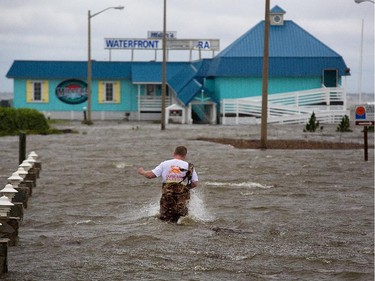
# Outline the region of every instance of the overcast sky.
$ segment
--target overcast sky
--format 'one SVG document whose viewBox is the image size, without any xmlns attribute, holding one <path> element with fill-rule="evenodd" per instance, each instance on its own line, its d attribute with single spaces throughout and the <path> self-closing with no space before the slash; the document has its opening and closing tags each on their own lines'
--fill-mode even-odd
<svg viewBox="0 0 375 281">
<path fill-rule="evenodd" d="M 98 60 L 109 60 L 109 51 L 104 49 L 104 37 L 129 38 L 146 38 L 148 31 L 162 30 L 163 0 L 47 0 L 0 0 L 0 92 L 13 92 L 13 82 L 5 76 L 14 60 L 87 60 L 87 19 L 88 9 L 93 14 L 111 6 L 125 6 L 124 10 L 108 10 L 92 19 L 92 58 Z M 285 20 L 292 20 L 343 57 L 352 74 L 346 81 L 348 92 L 357 93 L 361 84 L 363 93 L 374 93 L 374 4 L 370 2 L 357 4 L 352 0 L 271 0 L 271 8 L 277 5 L 286 11 Z M 167 0 L 167 30 L 176 31 L 179 39 L 189 38 L 206 39 L 220 39 L 220 46 L 222 50 L 264 18 L 264 0 Z M 363 71 L 363 83 L 359 84 L 362 18 L 364 20 Z M 112 60 L 130 60 L 132 54 L 126 50 L 116 50 L 111 53 Z M 154 56 L 154 51 L 138 52 L 134 56 L 135 60 L 151 60 Z M 181 60 L 189 60 L 189 52 L 183 51 L 170 53 L 171 60 L 176 56 Z M 209 57 L 212 53 L 205 53 L 205 57 Z"/>
</svg>

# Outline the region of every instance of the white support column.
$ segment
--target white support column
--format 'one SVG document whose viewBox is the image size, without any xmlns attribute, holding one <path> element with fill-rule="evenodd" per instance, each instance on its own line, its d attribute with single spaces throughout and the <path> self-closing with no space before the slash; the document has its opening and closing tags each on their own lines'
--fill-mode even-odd
<svg viewBox="0 0 375 281">
<path fill-rule="evenodd" d="M 212 117 L 211 124 L 216 124 L 217 116 L 217 105 L 215 102 L 212 107 L 213 107 Z"/>
<path fill-rule="evenodd" d="M 190 102 L 188 106 L 187 119 L 187 124 L 191 124 L 193 123 L 192 116 L 192 105 Z"/>
<path fill-rule="evenodd" d="M 237 98 L 236 103 L 236 119 L 235 122 L 237 126 L 239 123 L 239 102 Z"/>
<path fill-rule="evenodd" d="M 346 92 L 347 86 L 347 78 L 345 75 L 344 80 L 343 95 L 343 105 L 345 111 L 347 108 L 347 90 Z"/>
<path fill-rule="evenodd" d="M 225 125 L 226 120 L 225 119 L 225 100 L 222 100 L 221 103 L 221 109 L 220 111 L 222 115 L 222 125 Z"/>
<path fill-rule="evenodd" d="M 140 86 L 142 86 L 138 84 L 138 95 L 137 93 L 138 99 L 138 121 L 140 121 L 141 117 L 141 107 L 140 109 L 141 105 L 141 95 Z"/>
</svg>

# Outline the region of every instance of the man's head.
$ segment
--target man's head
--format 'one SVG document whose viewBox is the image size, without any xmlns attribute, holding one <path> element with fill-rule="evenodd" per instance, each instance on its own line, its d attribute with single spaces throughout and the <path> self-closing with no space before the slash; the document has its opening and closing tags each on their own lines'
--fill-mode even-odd
<svg viewBox="0 0 375 281">
<path fill-rule="evenodd" d="M 175 148 L 174 155 L 176 156 L 180 156 L 181 158 L 185 158 L 187 153 L 187 148 L 184 146 L 179 146 Z"/>
</svg>

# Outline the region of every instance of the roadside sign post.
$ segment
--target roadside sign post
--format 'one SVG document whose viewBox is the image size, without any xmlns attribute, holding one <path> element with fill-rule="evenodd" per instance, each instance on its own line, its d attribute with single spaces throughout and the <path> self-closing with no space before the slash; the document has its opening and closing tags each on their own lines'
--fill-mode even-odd
<svg viewBox="0 0 375 281">
<path fill-rule="evenodd" d="M 368 127 L 366 126 L 364 126 L 364 160 L 367 161 L 368 161 Z"/>
<path fill-rule="evenodd" d="M 355 109 L 355 124 L 359 126 L 364 126 L 364 131 L 363 129 L 364 135 L 364 160 L 368 162 L 368 126 L 374 126 L 374 105 L 372 104 L 366 104 L 364 105 L 357 105 Z"/>
</svg>

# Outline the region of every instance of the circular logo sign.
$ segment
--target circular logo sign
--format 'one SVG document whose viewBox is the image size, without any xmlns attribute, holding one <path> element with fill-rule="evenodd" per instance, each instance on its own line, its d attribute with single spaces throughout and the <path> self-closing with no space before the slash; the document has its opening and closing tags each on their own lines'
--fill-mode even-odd
<svg viewBox="0 0 375 281">
<path fill-rule="evenodd" d="M 70 104 L 79 104 L 85 102 L 87 99 L 87 85 L 84 81 L 73 79 L 69 79 L 71 80 L 66 80 L 60 83 L 56 88 L 55 92 L 58 99 L 65 103 Z"/>
<path fill-rule="evenodd" d="M 360 116 L 364 115 L 366 112 L 366 111 L 365 107 L 361 106 L 358 106 L 356 109 L 356 114 Z"/>
</svg>

